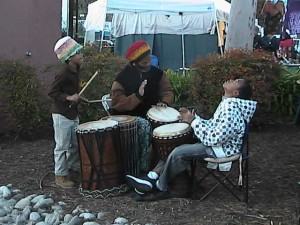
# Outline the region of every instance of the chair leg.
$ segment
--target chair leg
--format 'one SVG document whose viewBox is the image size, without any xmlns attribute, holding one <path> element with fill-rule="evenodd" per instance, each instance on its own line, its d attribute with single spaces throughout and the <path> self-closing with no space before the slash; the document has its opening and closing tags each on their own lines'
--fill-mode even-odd
<svg viewBox="0 0 300 225">
<path fill-rule="evenodd" d="M 248 205 L 249 195 L 248 197 L 249 192 L 248 194 L 249 188 L 249 178 L 248 174 L 249 170 L 248 171 L 249 167 L 249 163 L 247 159 L 245 162 L 245 170 L 243 172 L 244 177 L 245 181 L 244 183 L 245 193 L 244 199 L 246 204 Z"/>
</svg>

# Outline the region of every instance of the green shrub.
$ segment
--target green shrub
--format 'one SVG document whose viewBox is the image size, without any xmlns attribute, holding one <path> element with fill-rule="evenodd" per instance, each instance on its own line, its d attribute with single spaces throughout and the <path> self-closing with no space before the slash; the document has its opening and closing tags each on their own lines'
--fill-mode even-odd
<svg viewBox="0 0 300 225">
<path fill-rule="evenodd" d="M 274 99 L 274 103 L 272 108 L 275 112 L 279 112 L 281 116 L 294 116 L 297 108 L 300 92 L 300 85 L 295 82 L 300 79 L 300 74 L 299 70 L 297 71 L 292 71 L 286 70 L 286 72 L 282 74 L 276 84 L 276 87 Z"/>
<path fill-rule="evenodd" d="M 191 97 L 195 103 L 200 104 L 203 108 L 203 114 L 210 117 L 215 110 L 221 99 L 223 92 L 222 84 L 229 79 L 244 78 L 249 80 L 253 88 L 253 99 L 259 102 L 259 106 L 256 113 L 257 117 L 260 113 L 264 113 L 270 109 L 270 106 L 275 94 L 275 85 L 284 69 L 277 63 L 273 61 L 270 56 L 260 52 L 253 53 L 249 51 L 238 49 L 225 52 L 224 56 L 216 55 L 218 54 L 211 55 L 206 58 L 198 58 L 194 63 L 195 72 L 192 77 L 192 81 L 190 91 Z"/>
<path fill-rule="evenodd" d="M 118 56 L 114 56 L 110 51 L 105 49 L 100 52 L 96 46 L 86 46 L 83 51 L 84 56 L 84 60 L 83 69 L 81 75 L 81 88 L 84 88 L 86 84 L 90 79 L 96 71 L 99 71 L 98 75 L 97 75 L 81 95 L 90 100 L 96 100 L 100 99 L 104 94 L 108 94 L 110 92 L 111 86 L 117 74 L 123 69 L 126 64 L 126 60 L 123 58 Z M 90 104 L 81 106 L 80 111 L 80 117 L 81 123 L 89 121 L 96 120 L 106 115 L 101 103 L 92 103 Z"/>
<path fill-rule="evenodd" d="M 16 127 L 17 137 L 24 137 L 31 138 L 35 131 L 44 126 L 46 126 L 46 109 L 45 105 L 42 105 L 40 96 L 41 88 L 42 88 L 41 84 L 37 78 L 35 70 L 32 66 L 26 64 L 21 61 L 9 60 L 2 60 L 0 63 L 0 83 L 3 95 L 3 99 L 8 111 L 12 116 L 16 123 Z"/>
<path fill-rule="evenodd" d="M 173 70 L 168 70 L 166 71 L 165 71 L 172 87 L 173 88 L 174 96 L 174 102 L 173 106 L 176 108 L 178 108 L 184 106 L 191 106 L 192 103 L 188 100 L 190 100 L 188 90 L 190 85 L 191 77 L 191 73 L 188 72 L 185 74 L 180 73 L 172 71 Z"/>
</svg>

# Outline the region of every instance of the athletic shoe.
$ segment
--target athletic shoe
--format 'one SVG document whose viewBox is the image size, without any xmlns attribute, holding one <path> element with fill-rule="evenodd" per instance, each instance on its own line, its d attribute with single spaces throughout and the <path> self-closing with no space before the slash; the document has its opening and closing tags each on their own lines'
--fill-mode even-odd
<svg viewBox="0 0 300 225">
<path fill-rule="evenodd" d="M 139 178 L 130 175 L 126 175 L 126 178 L 127 184 L 133 188 L 138 192 L 143 193 L 151 191 L 152 189 L 155 185 L 156 180 L 154 179 L 149 178 L 147 175 L 143 177 Z"/>
</svg>

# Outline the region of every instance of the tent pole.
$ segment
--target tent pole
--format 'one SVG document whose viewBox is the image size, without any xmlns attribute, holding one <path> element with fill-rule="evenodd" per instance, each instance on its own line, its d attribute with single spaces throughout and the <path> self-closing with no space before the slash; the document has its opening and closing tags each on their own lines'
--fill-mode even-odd
<svg viewBox="0 0 300 225">
<path fill-rule="evenodd" d="M 220 30 L 219 29 L 217 17 L 217 13 L 215 9 L 215 25 L 217 29 L 218 41 L 218 45 L 221 44 Z M 223 54 L 223 50 L 222 45 L 218 46 L 220 48 L 220 52 L 222 56 Z"/>
<path fill-rule="evenodd" d="M 103 44 L 104 34 L 104 30 L 105 30 L 103 25 L 103 29 L 101 33 L 101 37 L 99 49 L 100 53 L 102 50 Z"/>
<path fill-rule="evenodd" d="M 179 14 L 181 17 L 182 32 L 181 37 L 182 54 L 182 65 L 183 75 L 185 75 L 185 68 L 186 70 L 185 65 L 185 48 L 184 37 L 183 18 L 183 13 L 181 12 L 179 12 Z"/>
</svg>

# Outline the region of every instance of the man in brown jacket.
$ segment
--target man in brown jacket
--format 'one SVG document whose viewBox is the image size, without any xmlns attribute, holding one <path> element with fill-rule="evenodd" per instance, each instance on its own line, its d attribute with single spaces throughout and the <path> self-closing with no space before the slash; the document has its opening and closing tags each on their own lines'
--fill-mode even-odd
<svg viewBox="0 0 300 225">
<path fill-rule="evenodd" d="M 112 114 L 118 114 L 135 116 L 138 123 L 140 163 L 140 168 L 143 172 L 148 170 L 148 153 L 151 142 L 152 131 L 150 123 L 145 119 L 148 111 L 153 105 L 156 105 L 164 107 L 168 106 L 173 103 L 174 96 L 172 88 L 168 79 L 164 71 L 154 66 L 151 66 L 151 50 L 147 42 L 139 40 L 132 44 L 127 50 L 126 57 L 129 62 L 125 68 L 117 76 L 112 85 L 111 91 L 112 105 Z"/>
</svg>

